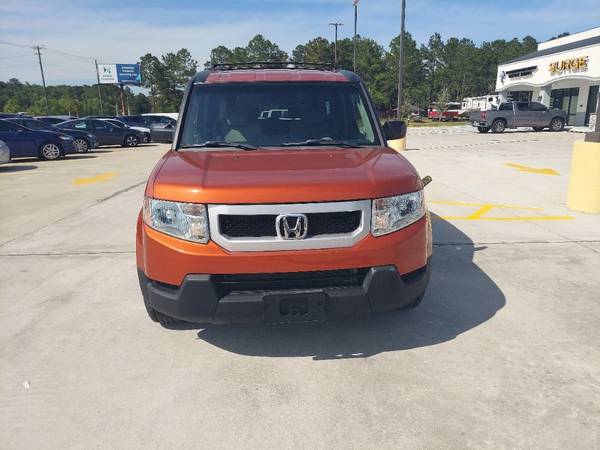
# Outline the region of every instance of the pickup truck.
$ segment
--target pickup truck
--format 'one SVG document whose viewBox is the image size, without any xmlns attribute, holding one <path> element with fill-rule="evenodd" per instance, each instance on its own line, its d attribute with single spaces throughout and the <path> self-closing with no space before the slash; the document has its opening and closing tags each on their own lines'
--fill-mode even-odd
<svg viewBox="0 0 600 450">
<path fill-rule="evenodd" d="M 423 298 L 429 278 L 432 249 L 431 222 L 422 191 L 430 178 L 421 179 L 412 164 L 390 147 L 388 142 L 404 138 L 407 129 L 402 121 L 392 120 L 381 125 L 363 81 L 354 73 L 343 70 L 329 70 L 286 64 L 279 68 L 251 63 L 239 66 L 219 65 L 194 75 L 186 90 L 171 150 L 158 161 L 148 181 L 137 224 L 136 247 L 138 275 L 144 303 L 150 319 L 165 325 L 179 320 L 198 323 L 271 323 L 316 321 L 417 307 Z"/>
<path fill-rule="evenodd" d="M 506 128 L 531 127 L 536 131 L 540 131 L 547 127 L 550 131 L 562 131 L 566 122 L 566 113 L 558 109 L 550 109 L 544 105 L 537 102 L 520 101 L 518 102 L 509 102 L 501 103 L 497 110 L 485 111 L 478 111 L 470 114 L 470 120 L 473 126 L 477 127 L 479 133 L 486 133 L 490 130 L 494 133 L 500 133 L 504 132 Z"/>
</svg>

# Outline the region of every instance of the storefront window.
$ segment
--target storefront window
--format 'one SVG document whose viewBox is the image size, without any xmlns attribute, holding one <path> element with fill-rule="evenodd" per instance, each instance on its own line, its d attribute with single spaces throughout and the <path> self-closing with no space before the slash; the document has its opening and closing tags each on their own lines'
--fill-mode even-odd
<svg viewBox="0 0 600 450">
<path fill-rule="evenodd" d="M 532 100 L 532 96 L 533 92 L 531 91 L 510 91 L 509 93 L 508 91 L 507 99 L 510 101 L 520 101 L 527 102 Z"/>
<path fill-rule="evenodd" d="M 599 89 L 598 85 L 594 86 L 590 86 L 588 99 L 586 111 L 585 122 L 585 126 L 589 125 L 590 115 L 596 113 L 597 102 Z"/>
<path fill-rule="evenodd" d="M 551 108 L 561 109 L 567 113 L 567 124 L 572 126 L 575 122 L 579 92 L 579 88 L 567 88 L 565 89 L 556 89 L 551 91 L 551 98 L 550 102 Z"/>
</svg>

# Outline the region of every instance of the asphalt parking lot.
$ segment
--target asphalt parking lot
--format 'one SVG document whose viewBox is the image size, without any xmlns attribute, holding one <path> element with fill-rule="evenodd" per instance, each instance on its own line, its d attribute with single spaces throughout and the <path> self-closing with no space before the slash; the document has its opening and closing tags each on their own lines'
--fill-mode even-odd
<svg viewBox="0 0 600 450">
<path fill-rule="evenodd" d="M 0 437 L 3 448 L 186 448 L 190 447 L 421 448 L 600 448 L 600 216 L 575 213 L 566 208 L 570 152 L 579 134 L 513 131 L 498 135 L 474 133 L 470 128 L 450 127 L 435 129 L 409 129 L 407 157 L 423 175 L 434 177 L 426 192 L 434 220 L 434 267 L 428 296 L 417 310 L 351 321 L 273 326 L 182 327 L 168 330 L 149 320 L 143 307 L 135 270 L 134 231 L 147 174 L 168 146 L 148 145 L 135 149 L 110 148 L 56 162 L 26 160 L 0 166 Z"/>
</svg>

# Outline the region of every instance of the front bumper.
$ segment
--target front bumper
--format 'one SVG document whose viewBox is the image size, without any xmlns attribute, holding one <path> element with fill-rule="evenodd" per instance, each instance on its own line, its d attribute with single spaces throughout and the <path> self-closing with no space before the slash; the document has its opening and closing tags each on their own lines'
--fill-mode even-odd
<svg viewBox="0 0 600 450">
<path fill-rule="evenodd" d="M 401 276 L 394 266 L 382 266 L 358 269 L 292 273 L 225 275 L 188 274 L 180 286 L 169 285 L 151 280 L 143 271 L 138 269 L 138 277 L 146 306 L 174 318 L 190 322 L 226 324 L 237 323 L 270 323 L 316 321 L 331 318 L 358 316 L 404 308 L 414 303 L 425 293 L 430 274 L 430 263 L 428 259 L 426 266 Z"/>
</svg>

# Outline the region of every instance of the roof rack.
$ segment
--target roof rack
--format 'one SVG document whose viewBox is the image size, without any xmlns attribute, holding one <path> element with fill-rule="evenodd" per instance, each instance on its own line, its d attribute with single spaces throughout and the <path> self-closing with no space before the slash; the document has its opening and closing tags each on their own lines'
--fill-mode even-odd
<svg viewBox="0 0 600 450">
<path fill-rule="evenodd" d="M 233 70 L 256 69 L 307 69 L 329 71 L 335 70 L 334 64 L 322 63 L 311 63 L 289 61 L 285 62 L 255 62 L 233 63 L 217 63 L 212 65 L 211 70 Z"/>
</svg>

